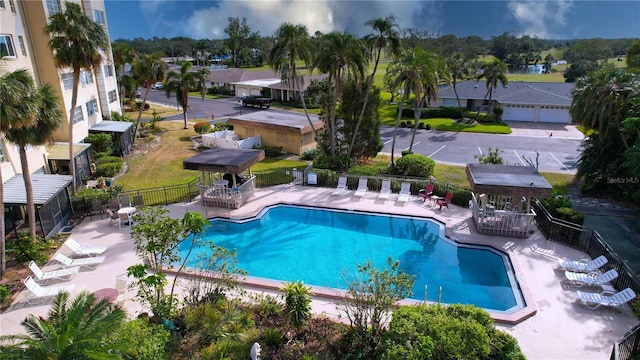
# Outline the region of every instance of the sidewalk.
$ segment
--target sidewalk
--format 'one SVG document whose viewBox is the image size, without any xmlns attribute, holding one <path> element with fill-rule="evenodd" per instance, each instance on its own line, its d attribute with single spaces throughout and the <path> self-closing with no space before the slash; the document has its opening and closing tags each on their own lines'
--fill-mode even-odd
<svg viewBox="0 0 640 360">
<path fill-rule="evenodd" d="M 566 124 L 544 123 L 522 122 L 516 122 L 510 121 L 505 123 L 512 129 L 512 135 L 518 136 L 535 137 L 547 137 L 571 139 L 583 139 L 585 135 L 577 129 L 576 125 Z"/>
</svg>

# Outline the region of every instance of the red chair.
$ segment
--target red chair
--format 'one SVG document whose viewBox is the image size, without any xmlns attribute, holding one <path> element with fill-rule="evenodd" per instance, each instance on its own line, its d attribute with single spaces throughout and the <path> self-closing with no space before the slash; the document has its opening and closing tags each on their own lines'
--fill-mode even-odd
<svg viewBox="0 0 640 360">
<path fill-rule="evenodd" d="M 452 192 L 448 192 L 445 197 L 446 198 L 440 198 L 436 199 L 436 205 L 439 205 L 439 209 L 442 210 L 443 205 L 444 206 L 448 208 L 448 205 L 451 201 L 453 196 Z"/>
<path fill-rule="evenodd" d="M 426 185 L 425 189 L 423 189 L 419 190 L 418 194 L 418 198 L 419 200 L 422 196 L 423 198 L 423 202 L 426 202 L 426 199 L 431 197 L 432 194 L 434 189 L 434 185 L 431 183 L 430 183 Z"/>
</svg>

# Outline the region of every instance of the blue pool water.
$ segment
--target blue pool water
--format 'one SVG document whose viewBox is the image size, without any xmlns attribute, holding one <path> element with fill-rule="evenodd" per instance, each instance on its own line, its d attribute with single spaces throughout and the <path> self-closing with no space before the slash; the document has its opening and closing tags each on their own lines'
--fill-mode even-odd
<svg viewBox="0 0 640 360">
<path fill-rule="evenodd" d="M 345 288 L 345 277 L 350 278 L 357 273 L 357 264 L 364 264 L 367 259 L 379 267 L 386 266 L 386 259 L 390 256 L 395 260 L 400 260 L 401 270 L 417 276 L 412 298 L 423 301 L 426 284 L 429 301 L 437 301 L 438 289 L 442 287 L 442 302 L 472 304 L 487 309 L 498 311 L 507 311 L 522 307 L 523 303 L 507 254 L 485 247 L 460 245 L 441 237 L 443 230 L 442 224 L 427 219 L 282 205 L 266 208 L 257 218 L 240 221 L 213 218 L 204 238 L 230 250 L 237 249 L 238 266 L 248 272 L 250 276 L 271 279 L 285 282 L 301 280 L 306 284 L 341 289 Z M 199 254 L 209 250 L 205 245 L 194 249 L 190 259 L 196 259 Z M 180 246 L 183 252 L 187 252 L 190 242 L 186 241 Z"/>
</svg>

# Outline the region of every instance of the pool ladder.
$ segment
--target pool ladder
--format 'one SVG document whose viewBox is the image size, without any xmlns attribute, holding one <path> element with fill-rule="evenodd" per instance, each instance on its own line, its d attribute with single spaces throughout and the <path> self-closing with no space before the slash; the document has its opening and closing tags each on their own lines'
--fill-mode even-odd
<svg viewBox="0 0 640 360">
<path fill-rule="evenodd" d="M 427 297 L 428 289 L 428 285 L 425 285 L 424 288 L 424 302 L 425 304 L 428 302 Z M 440 286 L 439 289 L 438 295 L 438 299 L 437 303 L 439 304 L 441 303 L 442 291 L 442 286 Z"/>
</svg>

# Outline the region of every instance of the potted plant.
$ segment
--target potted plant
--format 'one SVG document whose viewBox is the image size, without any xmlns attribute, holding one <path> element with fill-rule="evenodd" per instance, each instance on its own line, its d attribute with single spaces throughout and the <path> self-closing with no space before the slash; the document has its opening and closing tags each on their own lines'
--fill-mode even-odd
<svg viewBox="0 0 640 360">
<path fill-rule="evenodd" d="M 103 189 L 105 186 L 105 178 L 101 176 L 102 177 L 98 177 L 97 182 L 97 186 L 99 189 Z"/>
</svg>

